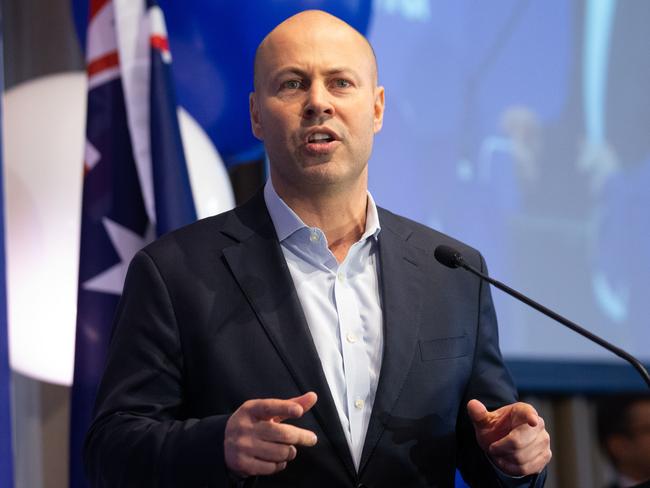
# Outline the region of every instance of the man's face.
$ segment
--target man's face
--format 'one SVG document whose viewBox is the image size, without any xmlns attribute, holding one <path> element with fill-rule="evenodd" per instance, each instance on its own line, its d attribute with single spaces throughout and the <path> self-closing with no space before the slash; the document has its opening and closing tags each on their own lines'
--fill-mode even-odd
<svg viewBox="0 0 650 488">
<path fill-rule="evenodd" d="M 272 181 L 278 190 L 300 191 L 310 187 L 324 187 L 342 189 L 361 182 L 365 185 L 367 180 L 367 163 L 371 153 L 374 134 L 381 129 L 384 105 L 383 88 L 376 86 L 376 69 L 373 55 L 365 40 L 348 26 L 326 14 L 315 12 L 306 12 L 290 19 L 274 30 L 267 38 L 260 51 L 256 68 L 256 91 L 251 96 L 251 120 L 254 134 L 264 142 L 270 160 Z"/>
</svg>

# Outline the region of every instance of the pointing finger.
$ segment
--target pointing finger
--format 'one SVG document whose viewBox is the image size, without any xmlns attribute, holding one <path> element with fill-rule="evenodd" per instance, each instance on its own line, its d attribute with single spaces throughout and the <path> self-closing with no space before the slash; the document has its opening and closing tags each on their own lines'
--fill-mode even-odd
<svg viewBox="0 0 650 488">
<path fill-rule="evenodd" d="M 513 405 L 512 418 L 512 428 L 516 427 L 520 425 L 527 424 L 532 427 L 536 427 L 539 422 L 539 416 L 537 412 L 532 405 L 523 402 L 519 402 Z"/>
<path fill-rule="evenodd" d="M 288 400 L 296 403 L 300 405 L 303 409 L 302 414 L 308 412 L 315 404 L 317 400 L 317 396 L 315 392 L 309 392 L 297 397 L 295 397 Z"/>
<path fill-rule="evenodd" d="M 298 418 L 302 416 L 304 410 L 300 403 L 291 400 L 271 399 L 262 399 L 260 400 L 251 400 L 248 406 L 250 414 L 258 420 L 268 420 L 276 418 L 282 419 L 291 418 Z"/>
</svg>

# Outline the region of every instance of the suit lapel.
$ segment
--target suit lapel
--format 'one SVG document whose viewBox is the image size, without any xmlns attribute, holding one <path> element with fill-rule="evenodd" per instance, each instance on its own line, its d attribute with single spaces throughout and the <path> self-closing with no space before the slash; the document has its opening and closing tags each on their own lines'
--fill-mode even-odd
<svg viewBox="0 0 650 488">
<path fill-rule="evenodd" d="M 384 316 L 384 349 L 380 376 L 371 417 L 366 436 L 359 469 L 361 473 L 385 428 L 382 419 L 391 412 L 407 375 L 417 345 L 422 299 L 423 282 L 425 275 L 422 269 L 422 260 L 425 253 L 407 242 L 411 230 L 403 228 L 393 216 L 383 211 L 379 214 L 382 228 L 379 241 L 382 297 L 382 305 Z"/>
<path fill-rule="evenodd" d="M 301 392 L 315 391 L 319 398 L 312 412 L 352 476 L 356 472 L 345 436 L 324 374 L 294 285 L 260 191 L 251 201 L 236 210 L 226 233 L 237 240 L 236 244 L 223 250 L 224 256 L 234 276 L 265 330 L 270 340 L 281 357 Z"/>
</svg>

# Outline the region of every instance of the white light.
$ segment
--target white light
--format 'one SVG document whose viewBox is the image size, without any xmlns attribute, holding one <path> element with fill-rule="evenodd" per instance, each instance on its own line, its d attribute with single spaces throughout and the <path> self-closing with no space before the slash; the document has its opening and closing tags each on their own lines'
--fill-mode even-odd
<svg viewBox="0 0 650 488">
<path fill-rule="evenodd" d="M 234 197 L 229 177 L 218 152 L 211 140 L 192 116 L 185 109 L 179 108 L 178 114 L 185 155 L 198 218 L 203 218 L 223 212 L 234 207 Z"/>
<path fill-rule="evenodd" d="M 72 384 L 73 368 L 83 163 L 85 147 L 86 77 L 83 72 L 47 76 L 20 85 L 4 93 L 4 111 L 3 132 L 7 273 L 10 362 L 14 370 L 42 381 L 65 385 Z M 179 117 L 198 215 L 203 217 L 232 208 L 234 201 L 227 174 L 214 147 L 199 125 L 185 111 Z"/>
<path fill-rule="evenodd" d="M 19 85 L 5 93 L 3 130 L 8 304 L 10 362 L 13 369 L 43 381 L 69 385 L 72 377 L 78 260 L 80 211 L 83 163 L 86 79 L 83 75 L 65 74 L 42 78 Z"/>
</svg>

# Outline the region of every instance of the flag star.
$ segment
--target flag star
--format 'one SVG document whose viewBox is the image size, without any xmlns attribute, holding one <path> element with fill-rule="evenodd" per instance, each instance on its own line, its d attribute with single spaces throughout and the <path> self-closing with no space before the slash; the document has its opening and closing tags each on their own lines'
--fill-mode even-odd
<svg viewBox="0 0 650 488">
<path fill-rule="evenodd" d="M 84 156 L 85 170 L 87 172 L 91 171 L 101 159 L 101 154 L 90 141 L 86 138 L 85 152 Z"/>
<path fill-rule="evenodd" d="M 82 284 L 82 288 L 86 290 L 117 295 L 121 295 L 123 286 L 129 263 L 136 252 L 152 241 L 155 235 L 154 227 L 149 225 L 143 237 L 127 228 L 116 223 L 108 218 L 104 217 L 102 221 L 109 237 L 121 261 Z"/>
</svg>

